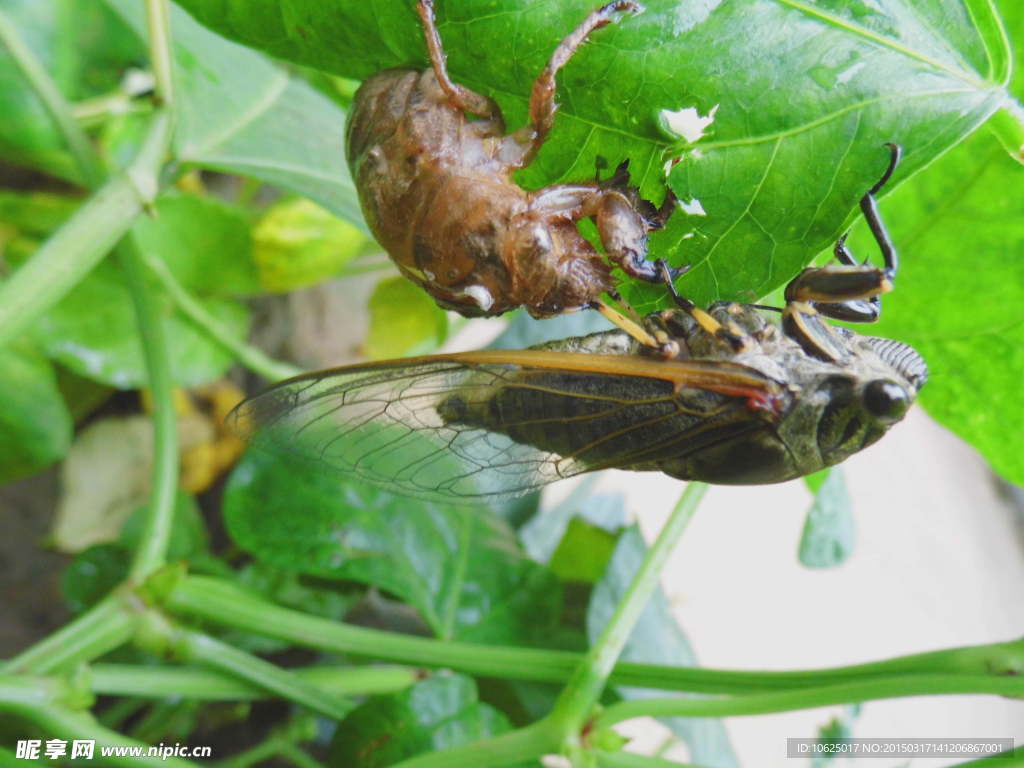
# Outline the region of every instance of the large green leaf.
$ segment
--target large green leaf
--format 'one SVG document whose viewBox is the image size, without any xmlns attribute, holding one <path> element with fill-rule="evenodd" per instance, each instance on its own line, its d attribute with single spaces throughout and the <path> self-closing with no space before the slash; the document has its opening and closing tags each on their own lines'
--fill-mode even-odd
<svg viewBox="0 0 1024 768">
<path fill-rule="evenodd" d="M 653 595 L 640 617 L 621 656 L 622 660 L 677 665 L 696 665 L 696 658 L 688 641 L 677 623 L 665 594 L 659 588 Z M 594 588 L 587 614 L 587 633 L 592 643 L 599 636 L 635 576 L 647 549 L 638 528 L 634 525 L 622 533 L 603 576 Z M 687 744 L 692 762 L 716 768 L 734 768 L 738 763 L 720 720 L 708 718 L 664 718 L 664 723 Z M 615 690 L 626 699 L 649 698 L 664 695 L 651 690 L 620 687 Z"/>
<path fill-rule="evenodd" d="M 248 218 L 244 212 L 213 198 L 188 195 L 163 196 L 156 204 L 155 216 L 140 218 L 133 231 L 139 248 L 158 254 L 180 283 L 193 293 L 202 296 L 237 296 L 261 292 L 261 283 L 253 255 L 253 247 Z"/>
<path fill-rule="evenodd" d="M 178 279 L 212 315 L 241 340 L 248 331 L 248 310 L 239 302 L 219 296 L 253 287 L 250 234 L 236 212 L 218 202 L 199 198 L 163 197 L 157 203 L 154 217 L 137 222 L 139 246 L 165 262 Z M 108 259 L 95 268 L 37 323 L 37 336 L 48 355 L 78 374 L 122 389 L 144 386 L 146 375 L 131 297 L 117 261 Z M 181 313 L 154 280 L 150 278 L 150 291 L 164 318 L 173 374 L 177 383 L 187 387 L 206 383 L 225 373 L 234 359 Z"/>
<path fill-rule="evenodd" d="M 231 476 L 224 498 L 224 512 L 233 540 L 267 562 L 312 575 L 354 580 L 377 586 L 402 598 L 416 609 L 438 637 L 498 643 L 523 643 L 541 641 L 557 622 L 561 606 L 559 584 L 548 571 L 527 558 L 517 544 L 514 533 L 495 515 L 483 507 L 444 507 L 419 500 L 397 497 L 355 482 L 340 481 L 322 468 L 282 455 L 250 449 Z"/>
<path fill-rule="evenodd" d="M 805 478 L 806 483 L 815 496 L 805 519 L 798 551 L 798 558 L 804 566 L 816 568 L 828 568 L 835 567 L 845 562 L 854 549 L 855 529 L 851 500 L 846 486 L 845 475 L 841 466 L 836 466 L 818 472 Z"/>
<path fill-rule="evenodd" d="M 370 327 L 365 346 L 366 355 L 371 359 L 387 359 L 433 351 L 442 342 L 447 331 L 447 316 L 428 295 L 403 277 L 397 276 L 384 279 L 377 283 L 369 299 Z"/>
<path fill-rule="evenodd" d="M 8 0 L 0 6 L 0 12 L 11 24 L 20 40 L 40 62 L 69 101 L 101 94 L 115 85 L 123 67 L 144 60 L 143 48 L 129 30 L 100 3 L 81 3 L 68 0 L 41 3 L 34 0 Z M 78 170 L 50 116 L 13 62 L 5 46 L 0 45 L 0 143 L 0 157 L 16 164 L 37 168 L 51 174 L 80 182 Z"/>
<path fill-rule="evenodd" d="M 894 292 L 883 298 L 884 312 L 878 327 L 869 331 L 911 343 L 927 360 L 932 373 L 919 398 L 932 416 L 974 445 L 1005 478 L 1024 485 L 1024 408 L 1019 395 L 1024 368 L 1024 169 L 1010 159 L 993 136 L 981 131 L 885 201 L 883 212 L 904 259 Z M 868 237 L 861 227 L 852 239 L 854 247 L 869 252 Z"/>
<path fill-rule="evenodd" d="M 0 403 L 4 403 L 0 411 L 0 484 L 32 473 L 62 458 L 69 447 L 73 427 L 71 417 L 58 387 L 54 371 L 49 361 L 35 349 L 23 344 L 17 344 L 0 351 Z"/>
<path fill-rule="evenodd" d="M 227 41 L 203 28 L 178 8 L 171 7 L 178 123 L 175 135 L 176 160 L 184 164 L 248 175 L 308 197 L 341 217 L 361 224 L 362 220 L 343 155 L 345 112 L 334 102 L 258 53 Z M 144 6 L 133 0 L 105 0 L 142 36 L 145 30 Z"/>
<path fill-rule="evenodd" d="M 417 754 L 434 752 L 501 734 L 511 728 L 501 712 L 478 700 L 475 684 L 469 677 L 447 673 L 437 673 L 405 690 L 394 694 L 374 697 L 353 711 L 340 723 L 333 736 L 329 764 L 338 767 L 382 768 Z"/>
<path fill-rule="evenodd" d="M 700 200 L 705 215 L 676 214 L 668 230 L 653 240 L 653 252 L 695 266 L 679 285 L 698 303 L 721 297 L 753 300 L 784 282 L 836 237 L 860 197 L 886 167 L 885 141 L 901 142 L 908 150 L 899 180 L 909 176 L 975 129 L 1004 100 L 1005 55 L 982 2 L 968 8 L 954 0 L 802 3 L 795 0 L 751 0 L 741 3 L 682 3 L 654 0 L 643 14 L 597 32 L 559 77 L 561 110 L 548 144 L 522 180 L 529 185 L 592 178 L 598 156 L 613 165 L 627 158 L 646 196 L 662 197 L 665 161 L 683 156 L 671 173 L 671 185 L 684 201 Z M 413 4 L 399 0 L 335 7 L 308 0 L 179 0 L 210 28 L 281 57 L 350 77 L 363 78 L 388 66 L 426 66 L 425 49 Z M 531 83 L 556 45 L 596 5 L 590 0 L 530 3 L 521 0 L 439 2 L 440 29 L 455 79 L 498 98 L 512 127 L 524 122 Z M 665 131 L 663 114 L 693 107 L 704 116 L 717 106 L 714 121 L 698 152 L 685 151 L 684 140 Z M 626 293 L 642 310 L 664 301 L 664 291 L 635 286 Z"/>
</svg>

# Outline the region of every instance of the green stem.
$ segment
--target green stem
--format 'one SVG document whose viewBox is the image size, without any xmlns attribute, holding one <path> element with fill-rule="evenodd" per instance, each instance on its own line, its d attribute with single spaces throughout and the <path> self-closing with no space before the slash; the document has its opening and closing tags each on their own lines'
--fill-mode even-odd
<svg viewBox="0 0 1024 768">
<path fill-rule="evenodd" d="M 137 614 L 130 609 L 122 592 L 115 592 L 69 623 L 3 665 L 3 672 L 20 673 L 47 674 L 70 670 L 81 664 L 92 660 L 125 643 L 134 634 L 137 623 Z"/>
<path fill-rule="evenodd" d="M 685 764 L 667 760 L 662 758 L 624 752 L 610 752 L 595 750 L 594 755 L 598 768 L 702 768 L 694 764 L 687 763 Z"/>
<path fill-rule="evenodd" d="M 173 81 L 173 70 L 171 30 L 168 4 L 167 0 L 146 0 L 147 31 L 150 62 L 155 80 L 155 90 L 158 103 L 173 109 L 175 102 L 175 91 Z"/>
<path fill-rule="evenodd" d="M 331 652 L 433 667 L 446 667 L 477 675 L 548 681 L 564 681 L 581 658 L 579 654 L 549 650 L 488 646 L 452 641 L 443 641 L 353 626 L 274 605 L 236 587 L 211 577 L 188 576 L 173 585 L 162 602 L 167 610 L 273 637 L 295 644 Z"/>
<path fill-rule="evenodd" d="M 248 368 L 269 381 L 277 381 L 299 375 L 304 372 L 301 368 L 274 360 L 258 349 L 236 338 L 232 332 L 220 321 L 210 313 L 184 289 L 164 263 L 152 253 L 143 253 L 143 260 L 146 266 L 159 281 L 179 310 L 212 340 L 221 346 Z"/>
<path fill-rule="evenodd" d="M 661 571 L 709 486 L 703 483 L 690 482 L 655 541 L 646 554 L 640 567 L 601 634 L 586 655 L 561 693 L 549 717 L 567 738 L 575 739 L 606 686 L 613 669 L 641 614 L 658 585 Z"/>
<path fill-rule="evenodd" d="M 1024 765 L 1024 747 L 1019 747 L 1010 751 L 1001 753 L 997 756 L 992 756 L 955 765 L 951 768 L 991 768 L 996 765 L 999 768 L 1019 768 Z"/>
<path fill-rule="evenodd" d="M 67 102 L 42 64 L 18 36 L 15 26 L 4 12 L 0 11 L 0 44 L 7 48 L 14 62 L 37 95 L 66 142 L 79 169 L 82 179 L 89 188 L 99 187 L 104 178 L 104 171 L 87 136 L 74 117 L 71 105 Z"/>
<path fill-rule="evenodd" d="M 177 757 L 146 756 L 146 751 L 150 746 L 104 727 L 88 714 L 70 711 L 59 706 L 34 704 L 23 706 L 4 706 L 5 709 L 36 725 L 50 738 L 59 738 L 67 740 L 95 740 L 94 760 L 100 763 L 123 766 L 127 764 L 145 766 L 152 768 L 199 768 L 199 764 Z M 104 747 L 137 747 L 142 750 L 141 755 L 128 757 L 101 757 L 100 750 Z"/>
<path fill-rule="evenodd" d="M 134 307 L 153 405 L 154 447 L 152 490 L 139 547 L 135 550 L 128 581 L 139 583 L 164 564 L 172 527 L 179 468 L 177 418 L 173 402 L 171 366 L 163 318 L 150 294 L 141 263 L 139 250 L 133 238 L 129 237 L 117 251 Z M 174 118 L 173 106 L 174 100 L 170 51 L 170 31 L 167 0 L 146 0 L 149 50 L 155 77 L 158 101 L 164 104 L 168 122 L 166 141 L 169 145 Z"/>
<path fill-rule="evenodd" d="M 432 753 L 422 754 L 397 763 L 393 768 L 474 768 L 498 766 L 534 760 L 541 755 L 555 751 L 559 748 L 560 734 L 551 728 L 550 723 L 545 720 L 499 736 Z"/>
<path fill-rule="evenodd" d="M 135 312 L 153 407 L 154 447 L 152 474 L 152 489 L 139 545 L 134 553 L 128 579 L 132 583 L 139 583 L 164 564 L 172 527 L 179 471 L 177 418 L 173 402 L 173 389 L 170 360 L 163 318 L 152 297 L 143 273 L 139 252 L 133 237 L 129 236 L 117 250 Z"/>
<path fill-rule="evenodd" d="M 1013 68 L 1013 54 L 1005 27 L 993 0 L 966 0 L 966 6 L 979 37 L 984 42 L 988 63 L 987 80 L 997 83 L 1004 88 L 1009 85 Z"/>
<path fill-rule="evenodd" d="M 30 677 L 22 675 L 8 675 L 0 674 L 0 708 L 11 708 L 53 706 L 64 706 L 78 709 L 92 705 L 92 697 L 78 689 L 71 681 L 61 678 Z"/>
<path fill-rule="evenodd" d="M 279 745 L 278 752 L 279 757 L 290 762 L 299 768 L 323 768 L 323 764 L 313 758 L 293 743 L 287 742 Z"/>
<path fill-rule="evenodd" d="M 256 700 L 269 697 L 265 688 L 241 679 L 235 674 L 229 674 L 216 670 L 185 667 L 161 667 L 121 664 L 98 663 L 90 666 L 89 688 L 96 694 L 152 698 L 187 698 L 192 700 L 239 701 Z M 326 695 L 337 697 L 390 693 L 402 690 L 413 684 L 422 674 L 415 668 L 392 666 L 344 667 L 321 666 L 289 669 L 289 673 L 307 685 L 315 687 Z"/>
<path fill-rule="evenodd" d="M 39 249 L 28 261 L 0 286 L 0 348 L 18 337 L 41 315 L 60 299 L 106 255 L 128 229 L 144 205 L 152 200 L 157 188 L 157 176 L 170 139 L 168 115 L 161 113 L 155 116 L 146 140 L 135 161 L 122 173 L 114 177 L 92 195 Z"/>
<path fill-rule="evenodd" d="M 216 768 L 245 768 L 265 762 L 277 756 L 280 749 L 279 737 L 273 736 L 256 745 L 219 762 Z"/>
<path fill-rule="evenodd" d="M 1013 677 L 950 675 L 908 675 L 879 680 L 869 680 L 815 688 L 803 688 L 796 691 L 760 694 L 714 699 L 675 698 L 671 699 L 640 699 L 612 704 L 595 719 L 594 728 L 607 728 L 617 723 L 637 717 L 716 717 L 764 714 L 873 700 L 928 695 L 955 694 L 988 694 L 1015 697 L 1024 696 L 1024 679 Z"/>
<path fill-rule="evenodd" d="M 986 125 L 991 130 L 1008 153 L 1018 162 L 1024 164 L 1024 108 L 1015 100 L 1008 98 L 1004 104 L 990 119 Z"/>
<path fill-rule="evenodd" d="M 344 624 L 275 605 L 234 586 L 211 577 L 188 576 L 174 583 L 163 600 L 166 608 L 219 624 L 243 629 L 298 645 L 332 652 L 429 667 L 445 667 L 481 676 L 549 682 L 565 682 L 582 659 L 580 654 L 563 651 L 471 644 L 398 634 Z M 847 667 L 777 672 L 701 669 L 619 661 L 609 681 L 615 684 L 666 690 L 711 693 L 744 693 L 768 690 L 813 687 L 855 679 L 917 673 L 982 675 L 996 673 L 1010 674 L 1024 670 L 1024 640 L 948 649 Z"/>
<path fill-rule="evenodd" d="M 280 697 L 307 707 L 313 711 L 335 720 L 342 720 L 355 705 L 349 700 L 326 692 L 308 683 L 296 675 L 273 664 L 202 633 L 186 630 L 177 630 L 174 637 L 175 645 L 184 658 L 237 677 L 253 685 L 276 694 Z"/>
</svg>

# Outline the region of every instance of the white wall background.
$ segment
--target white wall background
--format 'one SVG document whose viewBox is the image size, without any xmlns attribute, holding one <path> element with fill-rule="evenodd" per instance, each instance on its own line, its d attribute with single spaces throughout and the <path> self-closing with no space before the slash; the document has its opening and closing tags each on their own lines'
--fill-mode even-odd
<svg viewBox="0 0 1024 768">
<path fill-rule="evenodd" d="M 795 556 L 810 495 L 801 481 L 751 488 L 711 487 L 665 573 L 663 585 L 703 667 L 777 669 L 845 665 L 954 646 L 1011 640 L 1024 634 L 1024 541 L 1017 509 L 1000 490 L 985 462 L 968 446 L 915 408 L 886 438 L 844 464 L 854 508 L 858 537 L 854 554 L 839 568 L 815 571 L 801 566 Z M 866 703 L 854 725 L 855 737 L 1011 737 L 1024 744 L 1024 702 L 989 696 L 941 696 Z M 841 707 L 725 720 L 734 746 L 743 766 L 805 766 L 809 761 L 785 758 L 786 737 L 812 737 Z M 620 489 L 628 495 L 630 508 L 649 539 L 655 535 L 683 485 L 663 476 L 609 471 L 598 486 L 602 490 Z M 629 727 L 638 750 L 660 743 L 664 733 L 655 723 Z M 871 768 L 912 765 L 939 768 L 966 760 L 870 760 Z M 685 750 L 669 756 L 684 758 Z"/>
</svg>

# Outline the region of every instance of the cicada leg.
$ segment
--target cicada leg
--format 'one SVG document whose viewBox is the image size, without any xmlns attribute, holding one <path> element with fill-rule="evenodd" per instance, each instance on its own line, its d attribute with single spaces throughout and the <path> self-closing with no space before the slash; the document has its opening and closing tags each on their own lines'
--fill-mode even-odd
<svg viewBox="0 0 1024 768">
<path fill-rule="evenodd" d="M 717 320 L 711 314 L 699 307 L 695 303 L 679 294 L 674 284 L 673 277 L 668 266 L 663 259 L 658 259 L 655 264 L 662 274 L 662 279 L 667 285 L 676 305 L 694 320 L 704 332 L 730 347 L 736 353 L 742 352 L 750 346 L 751 341 L 749 335 L 733 323 L 728 327 Z"/>
<path fill-rule="evenodd" d="M 640 321 L 622 312 L 603 301 L 599 299 L 593 302 L 590 306 L 615 325 L 646 347 L 650 348 L 656 355 L 668 358 L 674 356 L 665 346 L 666 340 L 659 339 L 658 335 L 649 332 Z M 620 300 L 616 293 L 615 298 Z"/>
<path fill-rule="evenodd" d="M 839 264 L 805 269 L 787 285 L 785 292 L 786 306 L 783 312 L 783 328 L 810 354 L 821 359 L 834 360 L 842 358 L 841 347 L 834 342 L 829 326 L 821 320 L 822 316 L 850 322 L 872 322 L 878 319 L 881 311 L 880 295 L 891 290 L 898 264 L 898 255 L 880 216 L 875 195 L 890 178 L 901 158 L 902 152 L 900 145 L 889 143 L 890 161 L 883 175 L 860 200 L 860 207 L 883 256 L 884 267 L 877 267 L 865 261 L 861 263 L 856 260 L 846 244 L 846 233 L 839 238 L 834 248 L 834 254 Z"/>
<path fill-rule="evenodd" d="M 440 86 L 447 96 L 450 103 L 455 108 L 478 116 L 494 124 L 495 133 L 504 133 L 504 123 L 502 114 L 497 104 L 491 99 L 456 83 L 451 80 L 446 67 L 446 58 L 439 33 L 436 26 L 434 7 L 434 0 L 418 0 L 417 10 L 421 20 L 432 68 Z"/>
<path fill-rule="evenodd" d="M 516 138 L 524 143 L 525 147 L 517 165 L 522 168 L 531 162 L 543 144 L 553 124 L 557 106 L 555 100 L 556 84 L 555 75 L 570 59 L 591 33 L 612 22 L 615 14 L 622 12 L 640 13 L 643 9 L 640 4 L 631 0 L 614 0 L 590 13 L 576 29 L 563 39 L 553 53 L 546 67 L 533 84 L 529 104 L 530 124 L 516 133 Z"/>
</svg>

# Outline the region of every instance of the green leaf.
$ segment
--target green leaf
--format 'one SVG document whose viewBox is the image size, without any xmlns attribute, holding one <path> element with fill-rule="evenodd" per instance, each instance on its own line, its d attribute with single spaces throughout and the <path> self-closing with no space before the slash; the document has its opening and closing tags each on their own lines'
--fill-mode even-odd
<svg viewBox="0 0 1024 768">
<path fill-rule="evenodd" d="M 829 722 L 819 728 L 817 740 L 822 747 L 833 747 L 843 744 L 854 736 L 853 731 L 853 724 L 859 712 L 859 705 L 850 706 L 842 716 L 833 717 Z M 811 759 L 811 768 L 827 768 L 834 763 L 841 753 L 839 750 L 829 751 L 816 752 Z"/>
<path fill-rule="evenodd" d="M 249 175 L 309 198 L 337 215 L 364 226 L 344 157 L 345 112 L 330 99 L 259 54 L 229 42 L 200 26 L 179 8 L 171 6 L 171 17 L 178 121 L 175 136 L 176 157 L 179 162 L 213 170 Z M 145 36 L 144 6 L 132 0 L 106 0 L 141 37 Z"/>
<path fill-rule="evenodd" d="M 189 195 L 168 195 L 158 199 L 153 217 L 140 218 L 134 229 L 137 244 L 142 249 L 158 254 L 182 285 L 192 292 L 205 296 L 234 296 L 258 293 L 262 288 L 253 258 L 249 221 L 244 212 L 214 198 Z"/>
<path fill-rule="evenodd" d="M 526 186 L 592 179 L 599 156 L 612 168 L 626 158 L 645 197 L 663 198 L 665 162 L 682 157 L 671 173 L 671 185 L 682 201 L 699 200 L 706 215 L 676 214 L 667 230 L 652 239 L 652 254 L 694 266 L 679 287 L 698 304 L 717 298 L 753 300 L 787 281 L 840 233 L 859 199 L 886 167 L 885 141 L 902 142 L 908 153 L 897 178 L 906 179 L 970 133 L 998 108 L 1005 97 L 1003 66 L 990 73 L 989 60 L 1001 65 L 1006 55 L 990 24 L 975 22 L 965 5 L 951 0 L 805 3 L 794 0 L 749 0 L 743 3 L 678 3 L 649 2 L 644 13 L 597 32 L 559 75 L 560 112 L 547 144 L 521 179 Z M 347 6 L 344 14 L 311 0 L 181 0 L 191 13 L 217 31 L 281 57 L 348 77 L 364 78 L 389 66 L 424 68 L 427 63 L 421 29 L 411 4 L 397 0 Z M 438 3 L 439 28 L 454 80 L 497 98 L 512 129 L 524 123 L 531 84 L 558 43 L 594 8 L 593 2 L 528 3 L 521 0 Z M 691 152 L 683 138 L 666 132 L 664 114 L 694 107 L 703 116 L 717 107 L 708 136 Z M 669 304 L 663 289 L 629 284 L 626 295 L 641 311 Z M 983 17 L 986 6 L 970 9 Z"/>
<path fill-rule="evenodd" d="M 807 514 L 799 546 L 799 560 L 805 566 L 815 568 L 830 568 L 843 564 L 854 549 L 855 531 L 851 503 L 842 468 L 838 465 L 805 478 L 805 482 L 816 496 Z"/>
<path fill-rule="evenodd" d="M 519 530 L 520 539 L 531 558 L 542 563 L 550 563 L 571 522 L 576 516 L 588 523 L 609 532 L 617 533 L 628 523 L 624 497 L 620 494 L 592 494 L 597 476 L 589 474 L 575 487 L 569 497 L 554 505 L 546 505 Z M 599 568 L 603 571 L 610 552 L 601 552 Z"/>
<path fill-rule="evenodd" d="M 885 201 L 881 209 L 902 259 L 894 291 L 883 298 L 883 318 L 872 332 L 911 344 L 924 356 L 932 373 L 920 396 L 920 403 L 934 418 L 972 444 L 1009 481 L 1024 485 L 1024 457 L 1019 436 L 1024 433 L 1024 409 L 1018 392 L 1024 376 L 1024 260 L 1018 257 L 1024 252 L 1024 168 L 1010 159 L 993 137 L 984 132 L 972 137 Z M 858 227 L 851 239 L 854 248 L 867 254 L 874 248 L 864 227 Z"/>
<path fill-rule="evenodd" d="M 79 553 L 61 574 L 61 592 L 64 600 L 73 615 L 80 615 L 104 597 L 127 577 L 132 553 L 120 544 L 108 543 L 93 546 Z"/>
<path fill-rule="evenodd" d="M 549 566 L 554 574 L 564 581 L 594 583 L 600 578 L 615 548 L 616 537 L 606 530 L 575 517 L 570 520 L 566 530 L 551 558 Z"/>
<path fill-rule="evenodd" d="M 261 287 L 266 291 L 283 292 L 307 286 L 336 275 L 371 242 L 353 225 L 334 216 L 324 209 L 301 197 L 276 203 L 265 212 L 253 229 L 254 255 Z"/>
<path fill-rule="evenodd" d="M 338 725 L 331 742 L 329 765 L 339 767 L 382 768 L 417 754 L 430 753 L 495 736 L 510 730 L 509 723 L 501 712 L 478 700 L 475 684 L 471 678 L 441 671 L 399 693 L 374 697 L 353 711 Z"/>
<path fill-rule="evenodd" d="M 521 551 L 511 530 L 485 507 L 445 507 L 418 500 L 394 496 L 355 482 L 342 482 L 321 468 L 286 456 L 250 448 L 230 478 L 225 492 L 224 511 L 228 531 L 237 544 L 270 564 L 321 577 L 353 580 L 383 588 L 412 605 L 438 637 L 497 643 L 525 643 L 542 639 L 558 621 L 562 601 L 558 584 L 550 572 L 528 559 Z"/>
<path fill-rule="evenodd" d="M 250 253 L 249 232 L 237 213 L 220 203 L 188 197 L 164 197 L 157 201 L 154 218 L 136 223 L 141 246 L 164 260 L 187 289 L 192 289 L 203 307 L 241 339 L 248 331 L 248 310 L 235 300 L 216 298 L 220 294 L 252 284 Z M 94 269 L 36 324 L 37 337 L 48 355 L 78 374 L 123 390 L 145 386 L 146 374 L 131 298 L 117 262 L 107 259 Z M 233 357 L 178 311 L 154 278 L 150 280 L 150 293 L 164 315 L 174 378 L 180 386 L 194 386 L 210 382 L 223 374 L 233 364 Z"/>
<path fill-rule="evenodd" d="M 171 531 L 167 552 L 167 560 L 191 560 L 207 553 L 209 544 L 205 524 L 194 497 L 179 489 L 176 494 Z M 137 509 L 125 522 L 121 530 L 119 541 L 120 545 L 129 551 L 135 551 L 140 545 L 145 523 L 149 515 L 149 504 Z"/>
<path fill-rule="evenodd" d="M 53 78 L 59 89 L 68 100 L 78 100 L 98 95 L 114 87 L 121 70 L 130 64 L 144 62 L 144 50 L 135 37 L 101 3 L 39 2 L 32 0 L 8 0 L 0 10 L 13 25 L 18 36 Z M 13 62 L 6 48 L 0 44 L 0 153 L 0 157 L 15 164 L 35 168 L 72 181 L 80 181 L 78 170 L 50 116 Z"/>
<path fill-rule="evenodd" d="M 447 329 L 447 316 L 425 292 L 404 277 L 398 276 L 384 279 L 377 283 L 369 300 L 370 326 L 364 350 L 370 359 L 389 359 L 414 354 L 428 352 L 436 348 L 443 339 Z"/>
<path fill-rule="evenodd" d="M 31 474 L 62 458 L 70 446 L 73 427 L 72 419 L 57 384 L 55 373 L 49 361 L 34 348 L 19 343 L 0 350 L 0 428 L 0 484 Z"/>
<path fill-rule="evenodd" d="M 689 643 L 676 621 L 669 602 L 659 587 L 643 611 L 620 658 L 638 662 L 696 666 L 696 658 Z M 620 537 L 614 553 L 602 578 L 594 588 L 587 616 L 587 633 L 592 643 L 599 636 L 636 573 L 647 549 L 638 528 L 634 525 L 624 531 Z M 662 722 L 679 738 L 687 744 L 691 761 L 714 768 L 733 768 L 739 765 L 720 720 L 709 718 L 661 718 Z M 620 687 L 615 689 L 624 699 L 664 697 L 664 692 Z"/>
<path fill-rule="evenodd" d="M 63 195 L 41 192 L 23 192 L 11 190 L 0 190 L 0 220 L 5 228 L 9 227 L 13 229 L 13 233 L 3 232 L 3 237 L 11 236 L 15 233 L 22 236 L 37 238 L 44 238 L 57 228 L 74 213 L 79 204 L 78 200 Z M 9 255 L 5 252 L 5 260 Z"/>
</svg>

